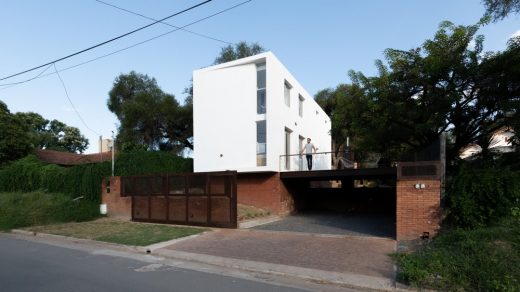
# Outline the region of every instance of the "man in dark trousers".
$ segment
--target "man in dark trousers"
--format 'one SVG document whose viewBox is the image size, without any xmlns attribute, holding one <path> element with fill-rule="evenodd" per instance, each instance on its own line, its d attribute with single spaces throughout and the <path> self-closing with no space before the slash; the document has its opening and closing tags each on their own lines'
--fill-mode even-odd
<svg viewBox="0 0 520 292">
<path fill-rule="evenodd" d="M 308 170 L 312 170 L 312 153 L 317 151 L 317 149 L 311 142 L 311 138 L 307 138 L 307 144 L 305 144 L 300 153 L 301 153 L 305 152 L 308 166 Z"/>
</svg>

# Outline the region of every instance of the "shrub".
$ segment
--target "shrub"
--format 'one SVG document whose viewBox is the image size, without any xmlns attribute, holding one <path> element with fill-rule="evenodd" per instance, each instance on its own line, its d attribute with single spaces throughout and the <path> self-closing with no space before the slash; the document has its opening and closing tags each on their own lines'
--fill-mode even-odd
<svg viewBox="0 0 520 292">
<path fill-rule="evenodd" d="M 520 233 L 520 229 L 517 222 L 512 220 L 494 226 L 478 228 L 471 230 L 458 229 L 445 231 L 436 237 L 431 243 L 414 253 L 401 253 L 394 256 L 399 267 L 398 280 L 416 287 L 436 289 L 440 291 L 520 291 Z"/>
<path fill-rule="evenodd" d="M 49 193 L 41 191 L 26 193 L 0 193 L 0 230 L 7 230 L 15 228 L 61 222 L 80 221 L 87 221 L 99 217 L 99 205 L 94 202 L 86 200 L 78 200 L 74 201 L 67 195 L 56 193 Z"/>
<path fill-rule="evenodd" d="M 472 228 L 485 225 L 499 221 L 502 218 L 510 216 L 514 210 L 520 206 L 520 173 L 511 170 L 507 167 L 495 165 L 478 163 L 470 163 L 462 166 L 457 174 L 455 175 L 447 193 L 446 202 L 448 210 L 447 222 L 455 226 L 465 228 Z"/>
</svg>

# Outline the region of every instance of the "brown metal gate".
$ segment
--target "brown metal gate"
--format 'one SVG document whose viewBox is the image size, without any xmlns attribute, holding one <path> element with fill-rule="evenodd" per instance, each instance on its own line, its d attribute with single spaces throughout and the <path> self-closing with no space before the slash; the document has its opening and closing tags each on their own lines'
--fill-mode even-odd
<svg viewBox="0 0 520 292">
<path fill-rule="evenodd" d="M 192 173 L 188 174 L 172 174 L 137 176 L 122 177 L 122 196 L 132 196 L 132 221 L 138 221 L 216 227 L 237 228 L 237 185 L 236 172 L 228 171 L 226 172 Z"/>
</svg>

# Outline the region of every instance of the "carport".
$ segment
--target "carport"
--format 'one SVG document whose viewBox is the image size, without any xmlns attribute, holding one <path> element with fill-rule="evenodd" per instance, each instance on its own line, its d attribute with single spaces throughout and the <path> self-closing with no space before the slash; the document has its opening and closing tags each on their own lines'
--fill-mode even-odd
<svg viewBox="0 0 520 292">
<path fill-rule="evenodd" d="M 294 201 L 295 213 L 277 222 L 256 227 L 256 229 L 279 231 L 290 231 L 310 233 L 383 237 L 396 238 L 396 188 L 397 168 L 375 168 L 305 171 L 284 172 L 280 173 L 280 178 L 293 196 Z"/>
</svg>

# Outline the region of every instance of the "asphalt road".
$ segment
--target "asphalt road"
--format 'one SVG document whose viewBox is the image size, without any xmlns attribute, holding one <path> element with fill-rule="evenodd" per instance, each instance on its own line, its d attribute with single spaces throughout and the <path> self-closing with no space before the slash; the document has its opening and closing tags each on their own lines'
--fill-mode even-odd
<svg viewBox="0 0 520 292">
<path fill-rule="evenodd" d="M 50 291 L 54 292 L 67 291 L 246 291 L 250 292 L 259 291 L 306 291 L 285 285 L 274 284 L 265 279 L 261 281 L 252 280 L 242 277 L 232 277 L 217 273 L 206 272 L 182 268 L 185 263 L 179 262 L 168 263 L 163 260 L 150 256 L 140 255 L 133 257 L 96 249 L 88 250 L 74 249 L 62 246 L 50 245 L 36 241 L 20 239 L 15 236 L 0 233 L 0 291 Z"/>
</svg>

